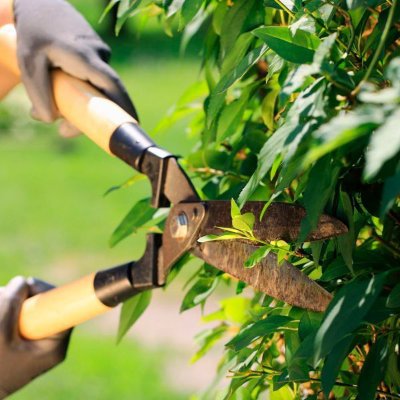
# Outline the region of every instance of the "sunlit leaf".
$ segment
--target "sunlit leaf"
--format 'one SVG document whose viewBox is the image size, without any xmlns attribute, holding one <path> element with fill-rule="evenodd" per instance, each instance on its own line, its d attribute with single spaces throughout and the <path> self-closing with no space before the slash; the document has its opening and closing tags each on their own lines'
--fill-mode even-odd
<svg viewBox="0 0 400 400">
<path fill-rule="evenodd" d="M 400 136 L 393 133 L 398 129 L 398 125 L 400 120 L 400 108 L 393 112 L 380 128 L 373 132 L 371 138 L 366 154 L 366 164 L 364 172 L 364 176 L 366 180 L 373 178 L 379 171 L 383 167 L 384 163 L 396 155 L 400 150 Z"/>
<path fill-rule="evenodd" d="M 207 110 L 207 125 L 209 126 L 219 113 L 224 102 L 226 90 L 234 84 L 237 80 L 241 79 L 246 72 L 257 62 L 268 49 L 266 45 L 264 45 L 249 52 L 245 57 L 238 61 L 238 63 L 231 71 L 224 75 L 215 87 L 211 94 Z"/>
<path fill-rule="evenodd" d="M 193 285 L 185 296 L 182 303 L 180 310 L 182 312 L 194 307 L 200 304 L 206 300 L 213 292 L 217 286 L 218 280 L 214 277 L 209 278 L 201 278 Z"/>
<path fill-rule="evenodd" d="M 243 235 L 241 234 L 232 233 L 228 232 L 224 232 L 219 235 L 215 235 L 213 234 L 207 235 L 200 237 L 197 241 L 200 243 L 204 243 L 212 241 L 227 240 L 229 240 L 243 238 Z"/>
<path fill-rule="evenodd" d="M 284 59 L 291 62 L 300 64 L 307 63 L 311 63 L 313 60 L 314 54 L 320 43 L 319 38 L 313 34 L 299 29 L 293 34 L 290 28 L 281 26 L 271 26 L 255 29 L 254 34 L 264 41 L 268 46 Z"/>
<path fill-rule="evenodd" d="M 117 338 L 117 342 L 120 342 L 129 330 L 135 323 L 140 317 L 149 305 L 151 300 L 152 295 L 152 291 L 145 291 L 140 293 L 128 300 L 124 302 L 121 311 L 120 315 L 120 319 Z"/>
<path fill-rule="evenodd" d="M 261 320 L 247 326 L 226 345 L 232 348 L 237 351 L 247 346 L 255 340 L 260 337 L 268 335 L 275 332 L 278 332 L 289 323 L 293 320 L 289 316 L 276 315 L 272 315 L 263 320 Z"/>
<path fill-rule="evenodd" d="M 125 217 L 117 227 L 113 233 L 110 239 L 110 246 L 112 247 L 131 234 L 136 232 L 140 228 L 151 220 L 157 211 L 157 210 L 151 207 L 149 199 L 143 199 L 136 203 Z"/>
<path fill-rule="evenodd" d="M 245 261 L 244 266 L 247 268 L 251 268 L 255 266 L 257 264 L 270 253 L 271 249 L 271 246 L 267 245 L 266 245 L 259 248 L 253 252 L 249 258 Z"/>
</svg>

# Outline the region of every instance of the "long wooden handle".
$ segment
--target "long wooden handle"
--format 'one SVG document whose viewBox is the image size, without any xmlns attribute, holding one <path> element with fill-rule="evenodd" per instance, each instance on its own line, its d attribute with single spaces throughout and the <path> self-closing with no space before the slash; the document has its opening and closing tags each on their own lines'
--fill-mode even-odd
<svg viewBox="0 0 400 400">
<path fill-rule="evenodd" d="M 66 330 L 88 320 L 109 310 L 116 305 L 146 288 L 135 288 L 131 277 L 132 266 L 136 264 L 132 262 L 109 269 L 100 271 L 89 275 L 76 281 L 29 298 L 24 302 L 20 315 L 19 325 L 21 336 L 32 340 L 43 339 Z"/>
<path fill-rule="evenodd" d="M 110 145 L 110 139 L 113 133 L 122 125 L 128 123 L 136 124 L 135 119 L 110 100 L 105 97 L 98 91 L 87 83 L 72 77 L 59 70 L 53 71 L 53 91 L 55 102 L 62 116 L 91 139 L 105 151 L 111 154 Z M 6 25 L 0 29 L 0 65 L 3 71 L 8 70 L 8 74 L 13 77 L 13 82 L 7 81 L 1 78 L 0 82 L 4 82 L 0 88 L 0 93 L 5 93 L 18 81 L 19 71 L 16 55 L 16 33 L 13 25 Z"/>
<path fill-rule="evenodd" d="M 42 339 L 53 335 L 68 329 L 107 311 L 111 309 L 100 301 L 96 295 L 94 288 L 94 282 L 95 274 L 92 274 L 77 281 L 35 296 L 26 300 L 23 305 L 20 316 L 20 332 L 23 337 L 32 340 Z"/>
</svg>

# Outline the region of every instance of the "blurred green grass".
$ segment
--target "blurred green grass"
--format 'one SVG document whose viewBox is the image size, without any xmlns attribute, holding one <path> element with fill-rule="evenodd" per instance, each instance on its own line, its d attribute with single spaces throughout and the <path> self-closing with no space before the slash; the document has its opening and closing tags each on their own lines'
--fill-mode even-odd
<svg viewBox="0 0 400 400">
<path fill-rule="evenodd" d="M 113 249 L 108 248 L 108 240 L 114 228 L 137 200 L 149 195 L 148 182 L 141 182 L 132 187 L 103 197 L 104 192 L 110 187 L 123 182 L 134 174 L 128 166 L 104 153 L 84 137 L 66 141 L 57 135 L 56 127 L 34 122 L 28 118 L 29 105 L 21 89 L 12 94 L 0 107 L 0 283 L 5 283 L 16 274 L 33 275 L 60 285 L 89 272 L 140 257 L 144 244 L 144 235 L 134 235 Z M 143 349 L 140 344 L 127 341 L 117 348 L 113 337 L 103 337 L 96 332 L 83 335 L 80 329 L 73 339 L 67 362 L 12 397 L 17 400 L 88 398 L 93 400 L 118 399 L 181 399 L 183 395 L 168 387 L 163 377 L 162 368 L 173 355 L 167 351 Z M 124 36 L 118 39 L 106 37 L 114 51 L 113 64 L 121 76 L 137 107 L 143 128 L 150 133 L 160 119 L 179 97 L 187 86 L 197 79 L 200 64 L 193 46 L 185 59 L 179 58 L 179 38 L 168 38 L 153 25 L 138 37 L 134 34 Z M 156 136 L 157 142 L 176 154 L 187 154 L 194 142 L 184 134 L 184 125 Z M 73 0 L 79 9 L 96 27 L 103 5 L 96 0 Z M 134 32 L 134 24 L 130 22 L 130 30 Z"/>
<path fill-rule="evenodd" d="M 170 351 L 159 348 L 151 351 L 144 349 L 137 342 L 127 341 L 116 347 L 111 337 L 93 337 L 93 335 L 84 335 L 80 331 L 70 348 L 67 361 L 49 373 L 42 376 L 23 389 L 12 396 L 13 400 L 39 399 L 44 400 L 52 399 L 63 400 L 77 399 L 106 400 L 114 399 L 123 400 L 182 400 L 187 397 L 170 389 L 163 375 L 168 358 L 173 356 Z"/>
</svg>

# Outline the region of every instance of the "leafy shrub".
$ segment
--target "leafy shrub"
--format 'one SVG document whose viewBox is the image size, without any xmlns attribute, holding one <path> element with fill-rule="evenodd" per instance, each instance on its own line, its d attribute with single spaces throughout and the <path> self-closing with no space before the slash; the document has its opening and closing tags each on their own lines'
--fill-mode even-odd
<svg viewBox="0 0 400 400">
<path fill-rule="evenodd" d="M 301 238 L 315 226 L 322 212 L 336 216 L 347 223 L 350 231 L 342 237 L 312 244 L 290 244 L 289 248 L 302 255 L 298 267 L 335 295 L 324 316 L 293 307 L 259 293 L 243 292 L 244 283 L 236 284 L 236 294 L 222 301 L 220 310 L 204 318 L 218 324 L 200 337 L 201 347 L 194 359 L 201 357 L 216 341 L 224 340 L 226 351 L 218 368 L 218 375 L 232 378 L 224 393 L 225 399 L 255 399 L 268 390 L 270 399 L 351 399 L 400 398 L 399 339 L 400 286 L 399 282 L 400 236 L 400 132 L 400 107 L 399 5 L 397 0 L 332 0 L 328 1 L 276 0 L 166 0 L 157 2 L 146 0 L 114 0 L 109 5 L 118 7 L 119 27 L 132 15 L 144 20 L 156 15 L 170 35 L 176 27 L 183 31 L 182 46 L 186 45 L 192 36 L 199 32 L 204 35 L 202 72 L 203 80 L 194 84 L 160 125 L 159 129 L 170 125 L 183 116 L 192 116 L 187 128 L 192 135 L 198 135 L 199 145 L 183 162 L 205 199 L 237 199 L 240 205 L 251 199 L 270 201 L 276 200 L 303 205 L 308 211 L 302 225 Z M 183 301 L 182 310 L 203 305 L 218 284 L 229 284 L 231 279 L 205 264 L 199 269 Z M 137 302 L 141 311 L 147 300 L 135 299 L 123 310 L 122 319 L 137 319 Z M 127 218 L 118 231 L 125 234 L 113 238 L 114 244 L 137 227 Z M 217 398 L 216 389 L 210 387 L 204 398 Z"/>
</svg>

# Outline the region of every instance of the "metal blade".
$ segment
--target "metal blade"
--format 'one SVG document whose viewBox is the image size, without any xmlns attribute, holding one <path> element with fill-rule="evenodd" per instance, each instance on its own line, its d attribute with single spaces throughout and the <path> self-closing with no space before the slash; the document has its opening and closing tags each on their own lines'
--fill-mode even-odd
<svg viewBox="0 0 400 400">
<path fill-rule="evenodd" d="M 229 241 L 222 241 L 199 243 L 192 249 L 192 253 L 206 262 L 242 281 L 247 283 L 255 289 L 292 305 L 318 312 L 322 312 L 325 310 L 332 298 L 331 294 L 305 275 L 293 265 L 285 261 L 278 265 L 276 255 L 271 253 L 258 264 L 250 269 L 244 268 L 244 263 L 248 258 L 258 247 L 233 240 Z"/>
<path fill-rule="evenodd" d="M 168 158 L 168 165 L 165 179 L 164 190 L 165 195 L 171 203 L 176 204 L 183 202 L 195 202 L 200 200 L 200 199 L 192 183 L 183 170 L 180 166 L 175 158 Z"/>
<path fill-rule="evenodd" d="M 305 209 L 297 205 L 277 202 L 270 204 L 261 222 L 259 218 L 266 202 L 252 201 L 247 203 L 243 208 L 242 213 L 251 212 L 256 216 L 256 220 L 254 228 L 254 233 L 257 238 L 268 242 L 278 240 L 284 240 L 287 242 L 296 242 L 300 232 L 301 222 L 306 214 Z M 199 237 L 205 235 L 222 233 L 218 227 L 231 227 L 232 223 L 230 214 L 231 206 L 229 201 L 207 201 L 205 204 L 207 208 L 207 218 L 202 226 Z M 320 218 L 317 228 L 309 234 L 306 240 L 310 241 L 323 240 L 343 234 L 347 233 L 348 229 L 344 223 L 333 217 L 324 214 Z"/>
</svg>

